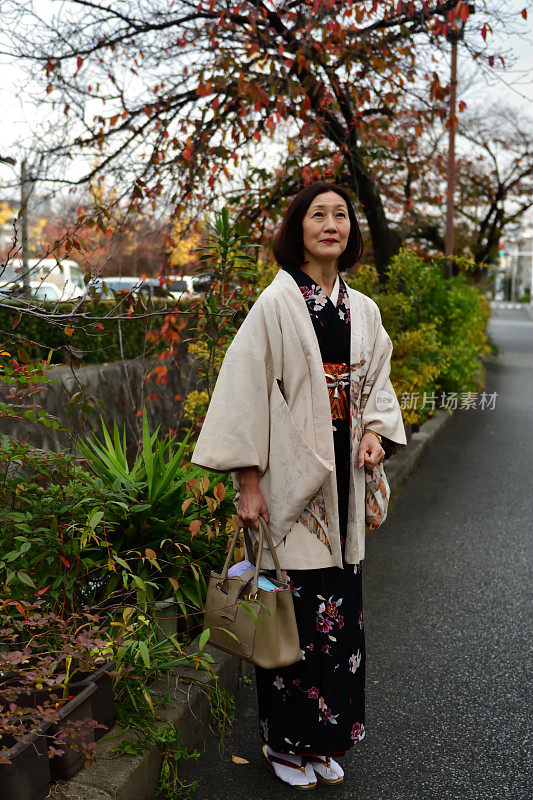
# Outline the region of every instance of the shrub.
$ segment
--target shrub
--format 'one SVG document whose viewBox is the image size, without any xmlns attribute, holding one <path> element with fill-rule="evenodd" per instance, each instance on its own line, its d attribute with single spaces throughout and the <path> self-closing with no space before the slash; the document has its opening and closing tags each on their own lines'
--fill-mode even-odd
<svg viewBox="0 0 533 800">
<path fill-rule="evenodd" d="M 0 448 L 0 514 L 2 533 L 0 540 L 0 583 L 3 595 L 18 600 L 30 600 L 45 593 L 50 608 L 70 612 L 92 599 L 94 583 L 101 571 L 101 554 L 83 546 L 83 540 L 88 531 L 103 536 L 105 531 L 103 516 L 95 516 L 95 508 L 105 507 L 108 500 L 103 491 L 94 486 L 71 454 L 37 450 L 26 443 L 10 441 L 4 436 Z"/>
<path fill-rule="evenodd" d="M 112 436 L 102 421 L 103 441 L 92 440 L 78 445 L 93 476 L 92 481 L 94 488 L 115 501 L 107 504 L 107 518 L 113 520 L 106 543 L 113 566 L 106 576 L 105 586 L 100 587 L 101 598 L 111 598 L 118 592 L 121 601 L 143 606 L 156 600 L 176 599 L 182 611 L 183 629 L 190 625 L 189 614 L 202 610 L 210 571 L 221 564 L 236 523 L 233 503 L 234 491 L 224 487 L 224 473 L 207 476 L 205 470 L 188 462 L 188 434 L 178 447 L 173 436 L 158 440 L 158 428 L 150 435 L 146 414 L 143 410 L 142 449 L 132 464 L 127 462 L 125 434 L 121 437 L 115 424 Z"/>
<path fill-rule="evenodd" d="M 0 515 L 3 535 L 0 540 L 0 582 L 5 595 L 31 603 L 37 595 L 46 598 L 48 608 L 62 614 L 73 613 L 85 603 L 104 609 L 136 607 L 146 612 L 154 601 L 176 600 L 181 611 L 180 632 L 188 632 L 199 619 L 211 569 L 219 567 L 236 524 L 232 487 L 224 488 L 224 474 L 207 476 L 203 469 L 188 463 L 188 439 L 177 445 L 173 436 L 160 441 L 157 429 L 150 435 L 146 415 L 143 411 L 143 438 L 141 453 L 128 464 L 125 435 L 119 436 L 116 424 L 112 436 L 103 423 L 103 440 L 79 444 L 83 459 L 67 454 L 35 450 L 26 444 L 6 441 L 0 452 Z"/>
<path fill-rule="evenodd" d="M 349 285 L 374 298 L 380 308 L 383 323 L 394 345 L 391 367 L 391 379 L 401 403 L 404 422 L 417 424 L 426 418 L 434 404 L 438 407 L 443 392 L 469 392 L 481 388 L 481 356 L 490 352 L 486 330 L 490 313 L 488 303 L 479 290 L 469 284 L 463 272 L 449 280 L 445 279 L 442 259 L 425 260 L 405 247 L 392 260 L 389 266 L 387 283 L 383 286 L 378 284 L 376 271 L 372 266 L 362 266 L 348 281 Z M 425 392 L 427 400 L 434 396 L 436 402 L 421 407 Z M 415 407 L 401 401 L 407 396 L 418 401 Z"/>
</svg>

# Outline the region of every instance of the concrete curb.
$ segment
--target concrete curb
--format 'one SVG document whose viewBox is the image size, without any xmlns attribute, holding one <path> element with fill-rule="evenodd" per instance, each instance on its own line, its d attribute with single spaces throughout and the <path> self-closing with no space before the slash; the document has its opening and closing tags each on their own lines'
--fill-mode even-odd
<svg viewBox="0 0 533 800">
<path fill-rule="evenodd" d="M 154 795 L 159 775 L 161 759 L 159 748 L 155 745 L 148 750 L 136 756 L 111 757 L 111 751 L 120 739 L 115 735 L 121 730 L 115 727 L 109 736 L 114 738 L 107 741 L 107 737 L 101 740 L 98 760 L 70 781 L 54 785 L 49 796 L 49 800 L 151 800 Z M 181 742 L 189 751 L 202 743 L 210 715 L 209 704 L 204 691 L 193 680 L 204 686 L 212 685 L 215 679 L 190 667 L 178 668 L 165 679 L 151 684 L 152 696 L 170 696 L 171 701 L 161 712 L 161 722 L 181 731 Z M 247 672 L 247 666 L 236 658 L 207 645 L 203 650 L 213 656 L 212 673 L 216 675 L 219 688 L 235 694 L 241 676 Z M 197 651 L 198 638 L 190 645 L 190 652 Z"/>
<path fill-rule="evenodd" d="M 53 787 L 49 800 L 151 800 L 156 788 L 160 767 L 160 753 L 157 745 L 137 756 L 111 757 L 110 753 L 118 740 L 114 738 L 108 742 L 103 739 L 98 760 L 67 783 L 59 784 Z M 155 683 L 152 687 L 153 693 L 160 696 L 169 695 L 172 701 L 161 714 L 162 721 L 182 732 L 182 743 L 190 750 L 198 746 L 203 740 L 210 714 L 208 701 L 202 689 L 190 681 L 206 685 L 212 684 L 213 679 L 191 668 L 184 668 L 171 673 L 166 680 Z M 413 434 L 406 448 L 391 458 L 386 465 L 387 478 L 392 492 L 398 489 L 416 464 L 428 444 L 448 421 L 451 415 L 439 409 L 432 418 L 423 424 L 419 432 Z M 234 694 L 242 674 L 253 675 L 253 669 L 250 665 L 207 645 L 204 650 L 211 654 L 214 660 L 212 671 L 218 678 L 218 686 Z M 191 652 L 197 650 L 197 639 L 191 645 Z"/>
</svg>

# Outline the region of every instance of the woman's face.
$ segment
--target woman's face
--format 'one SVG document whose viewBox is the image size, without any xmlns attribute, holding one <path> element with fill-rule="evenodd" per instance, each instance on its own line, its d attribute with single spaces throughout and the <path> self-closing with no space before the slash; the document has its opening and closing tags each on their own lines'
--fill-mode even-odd
<svg viewBox="0 0 533 800">
<path fill-rule="evenodd" d="M 306 262 L 311 258 L 318 261 L 337 259 L 346 248 L 351 226 L 346 203 L 342 197 L 332 190 L 317 195 L 311 203 L 302 221 L 303 239 Z"/>
</svg>

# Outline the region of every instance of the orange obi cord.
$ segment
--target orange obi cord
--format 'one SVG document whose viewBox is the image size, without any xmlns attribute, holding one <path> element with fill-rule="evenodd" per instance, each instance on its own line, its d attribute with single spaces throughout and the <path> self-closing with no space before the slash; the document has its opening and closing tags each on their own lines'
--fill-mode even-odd
<svg viewBox="0 0 533 800">
<path fill-rule="evenodd" d="M 348 365 L 345 363 L 323 363 L 330 402 L 332 419 L 347 419 L 349 416 L 349 396 L 350 374 Z"/>
</svg>

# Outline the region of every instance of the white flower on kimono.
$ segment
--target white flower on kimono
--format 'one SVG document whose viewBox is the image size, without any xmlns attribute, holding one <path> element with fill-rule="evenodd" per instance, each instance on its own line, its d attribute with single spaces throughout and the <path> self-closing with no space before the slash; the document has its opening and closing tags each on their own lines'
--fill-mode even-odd
<svg viewBox="0 0 533 800">
<path fill-rule="evenodd" d="M 301 660 L 305 660 L 305 650 L 301 649 Z"/>
<path fill-rule="evenodd" d="M 278 676 L 276 676 L 276 678 L 273 683 L 274 687 L 275 685 L 278 690 L 280 690 L 285 687 L 284 682 L 282 677 Z"/>
<path fill-rule="evenodd" d="M 339 308 L 338 311 L 339 316 L 341 320 L 344 320 L 345 315 L 341 308 Z"/>
<path fill-rule="evenodd" d="M 326 704 L 323 697 L 319 697 L 319 720 L 325 723 L 329 722 L 333 724 L 337 724 L 337 718 L 340 714 L 333 715 L 330 708 Z"/>
<path fill-rule="evenodd" d="M 268 719 L 264 719 L 266 720 L 260 720 L 260 728 L 265 742 L 268 742 Z"/>
<path fill-rule="evenodd" d="M 308 299 L 314 299 L 315 304 L 312 310 L 319 311 L 326 305 L 328 298 L 327 294 L 320 288 L 316 287 L 315 294 Z"/>
<path fill-rule="evenodd" d="M 300 741 L 293 743 L 289 738 L 285 737 L 284 736 L 284 741 L 288 744 L 294 747 L 304 747 L 308 748 L 311 746 L 308 744 L 304 744 Z M 293 753 L 294 755 L 293 751 L 289 751 L 289 753 Z"/>
<path fill-rule="evenodd" d="M 357 670 L 360 665 L 361 661 L 361 653 L 359 649 L 356 654 L 352 654 L 349 658 L 350 670 L 353 674 Z"/>
</svg>

